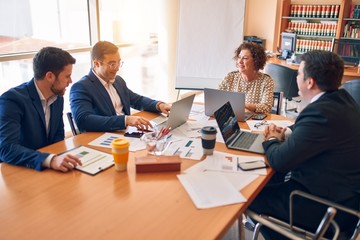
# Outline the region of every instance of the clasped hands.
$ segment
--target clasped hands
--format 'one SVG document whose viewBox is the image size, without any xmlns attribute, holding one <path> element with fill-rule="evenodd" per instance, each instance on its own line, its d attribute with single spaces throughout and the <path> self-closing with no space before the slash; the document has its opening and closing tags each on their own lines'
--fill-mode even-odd
<svg viewBox="0 0 360 240">
<path fill-rule="evenodd" d="M 275 138 L 281 141 L 284 141 L 285 139 L 285 134 L 286 128 L 280 127 L 273 124 L 268 125 L 270 126 L 265 126 L 264 135 L 265 140 L 269 140 L 271 138 Z"/>
</svg>

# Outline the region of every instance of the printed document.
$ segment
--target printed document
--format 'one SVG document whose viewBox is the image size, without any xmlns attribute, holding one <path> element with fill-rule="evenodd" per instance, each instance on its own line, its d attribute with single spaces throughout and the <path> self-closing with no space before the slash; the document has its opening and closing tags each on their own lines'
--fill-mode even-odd
<svg viewBox="0 0 360 240">
<path fill-rule="evenodd" d="M 122 138 L 128 140 L 130 145 L 129 146 L 129 151 L 136 151 L 145 149 L 145 143 L 139 138 L 124 137 L 124 136 L 120 134 L 110 133 L 104 133 L 104 134 L 90 142 L 89 145 L 95 146 L 99 147 L 112 148 L 111 144 L 112 140 L 116 139 L 117 138 Z"/>
<path fill-rule="evenodd" d="M 82 166 L 79 165 L 74 168 L 89 174 L 94 175 L 110 167 L 114 164 L 112 155 L 107 153 L 90 148 L 84 146 L 80 146 L 65 152 L 59 155 L 69 154 L 73 155 L 79 158 L 79 159 L 82 163 Z"/>
</svg>

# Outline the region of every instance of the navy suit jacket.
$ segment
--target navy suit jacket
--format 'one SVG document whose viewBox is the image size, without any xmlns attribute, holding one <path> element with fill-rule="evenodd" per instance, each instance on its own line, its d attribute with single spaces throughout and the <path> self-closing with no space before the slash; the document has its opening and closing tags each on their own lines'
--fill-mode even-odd
<svg viewBox="0 0 360 240">
<path fill-rule="evenodd" d="M 311 193 L 337 202 L 342 201 L 355 196 L 360 193 L 360 107 L 354 100 L 344 89 L 325 93 L 316 101 L 310 104 L 300 113 L 291 129 L 292 133 L 286 141 L 282 143 L 276 140 L 266 141 L 263 144 L 267 158 L 271 166 L 277 171 L 284 172 L 291 171 L 291 179 L 301 184 Z"/>
<path fill-rule="evenodd" d="M 157 101 L 148 98 L 135 93 L 128 89 L 125 81 L 120 76 L 116 76 L 115 81 L 113 85 L 121 99 L 124 115 L 117 115 L 114 108 L 109 95 L 105 88 L 91 69 L 89 74 L 85 76 L 76 83 L 72 85 L 70 92 L 70 98 L 71 110 L 75 121 L 80 131 L 113 131 L 125 129 L 125 115 L 129 115 L 131 114 L 130 107 L 141 111 L 159 112 L 156 108 Z"/>
<path fill-rule="evenodd" d="M 42 163 L 50 153 L 42 153 L 35 150 L 64 139 L 64 127 L 62 115 L 63 113 L 63 97 L 58 96 L 56 101 L 51 106 L 51 113 L 49 125 L 49 135 L 46 134 L 45 115 L 42 106 L 41 101 L 35 86 L 34 79 L 6 92 L 0 98 L 0 160 L 12 164 L 22 166 L 39 170 L 43 170 Z"/>
</svg>

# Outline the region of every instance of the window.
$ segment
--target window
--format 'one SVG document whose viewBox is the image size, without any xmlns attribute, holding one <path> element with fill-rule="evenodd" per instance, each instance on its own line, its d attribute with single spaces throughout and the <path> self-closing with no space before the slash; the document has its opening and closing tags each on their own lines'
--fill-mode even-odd
<svg viewBox="0 0 360 240">
<path fill-rule="evenodd" d="M 42 47 L 51 45 L 67 49 L 71 49 L 90 46 L 88 19 L 87 0 L 49 0 L 45 1 L 37 0 L 17 0 L 15 1 L 1 1 L 0 14 L 0 21 L 3 23 L 0 29 L 0 54 L 8 54 L 36 52 Z"/>
<path fill-rule="evenodd" d="M 4 23 L 0 29 L 0 94 L 15 86 L 28 81 L 33 77 L 32 66 L 32 58 L 39 49 L 46 46 L 55 46 L 68 50 L 77 61 L 73 68 L 72 78 L 74 83 L 88 73 L 91 67 L 91 60 L 90 55 L 91 43 L 95 43 L 100 39 L 110 41 L 121 46 L 121 56 L 125 62 L 119 73 L 125 80 L 129 88 L 138 93 L 156 99 L 160 99 L 164 101 L 174 101 L 175 92 L 169 95 L 167 91 L 158 91 L 169 86 L 169 76 L 168 69 L 170 65 L 175 66 L 174 62 L 168 62 L 168 50 L 169 46 L 167 28 L 174 28 L 163 26 L 162 18 L 168 16 L 169 3 L 174 10 L 176 4 L 155 0 L 74 0 L 15 0 L 13 1 L 0 1 L 0 21 Z M 70 85 L 64 97 L 64 113 L 70 111 L 69 99 Z M 67 120 L 64 115 L 65 131 L 70 131 Z M 176 37 L 176 27 L 171 34 L 175 43 Z M 176 14 L 173 18 L 173 24 L 177 24 Z M 163 38 L 159 45 L 159 37 L 160 33 Z M 175 60 L 175 46 L 172 55 Z"/>
</svg>

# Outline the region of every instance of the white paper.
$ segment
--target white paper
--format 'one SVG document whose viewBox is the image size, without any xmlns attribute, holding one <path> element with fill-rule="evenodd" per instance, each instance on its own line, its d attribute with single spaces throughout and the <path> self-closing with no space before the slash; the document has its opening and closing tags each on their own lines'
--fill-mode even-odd
<svg viewBox="0 0 360 240">
<path fill-rule="evenodd" d="M 222 172 L 221 174 L 239 191 L 241 190 L 257 178 L 260 176 L 257 174 L 242 174 L 230 172 L 225 172 L 227 173 Z"/>
<path fill-rule="evenodd" d="M 184 158 L 194 160 L 199 160 L 201 159 L 203 155 L 203 151 L 201 141 L 201 139 L 189 138 L 185 139 L 183 139 L 179 141 L 175 141 L 171 143 L 169 147 L 165 150 L 164 155 L 178 155 L 182 158 Z"/>
<path fill-rule="evenodd" d="M 250 183 L 256 179 L 259 175 L 254 173 L 242 174 L 238 172 L 218 172 L 221 174 L 239 191 L 243 189 L 245 187 Z M 184 173 L 189 174 L 200 174 L 205 171 L 206 171 L 206 163 L 205 161 L 201 161 L 188 168 L 184 171 Z"/>
<path fill-rule="evenodd" d="M 65 152 L 60 155 L 69 154 L 73 155 L 77 157 L 78 157 L 81 162 L 82 162 L 82 166 L 78 166 L 74 167 L 77 169 L 93 175 L 101 171 L 110 167 L 114 164 L 112 155 L 107 153 L 90 148 L 84 146 L 80 146 L 80 147 L 75 148 Z"/>
<path fill-rule="evenodd" d="M 205 114 L 204 105 L 202 104 L 193 104 L 190 112 L 189 119 L 197 121 L 202 121 L 200 120 L 208 119 L 208 118 Z"/>
<path fill-rule="evenodd" d="M 266 175 L 267 173 L 266 169 L 257 169 L 248 171 L 244 171 L 242 170 L 238 167 L 238 163 L 242 162 L 257 161 L 257 160 L 264 161 L 264 158 L 260 156 L 243 156 L 226 153 L 215 151 L 214 151 L 213 155 L 208 155 L 204 161 L 204 168 L 207 170 L 211 171 L 232 172 L 247 174 L 253 174 Z"/>
<path fill-rule="evenodd" d="M 111 143 L 114 139 L 119 138 L 126 139 L 128 142 L 129 140 L 129 151 L 135 151 L 142 150 L 146 148 L 145 143 L 139 138 L 124 137 L 123 135 L 112 133 L 104 133 L 104 134 L 94 140 L 89 143 L 89 145 L 93 146 L 109 148 L 112 148 Z"/>
<path fill-rule="evenodd" d="M 226 205 L 238 203 L 245 202 L 246 200 L 242 194 L 221 174 L 216 172 L 203 172 L 203 173 L 176 175 L 185 189 L 189 195 L 195 205 L 198 209 L 202 209 L 221 206 Z"/>
</svg>

